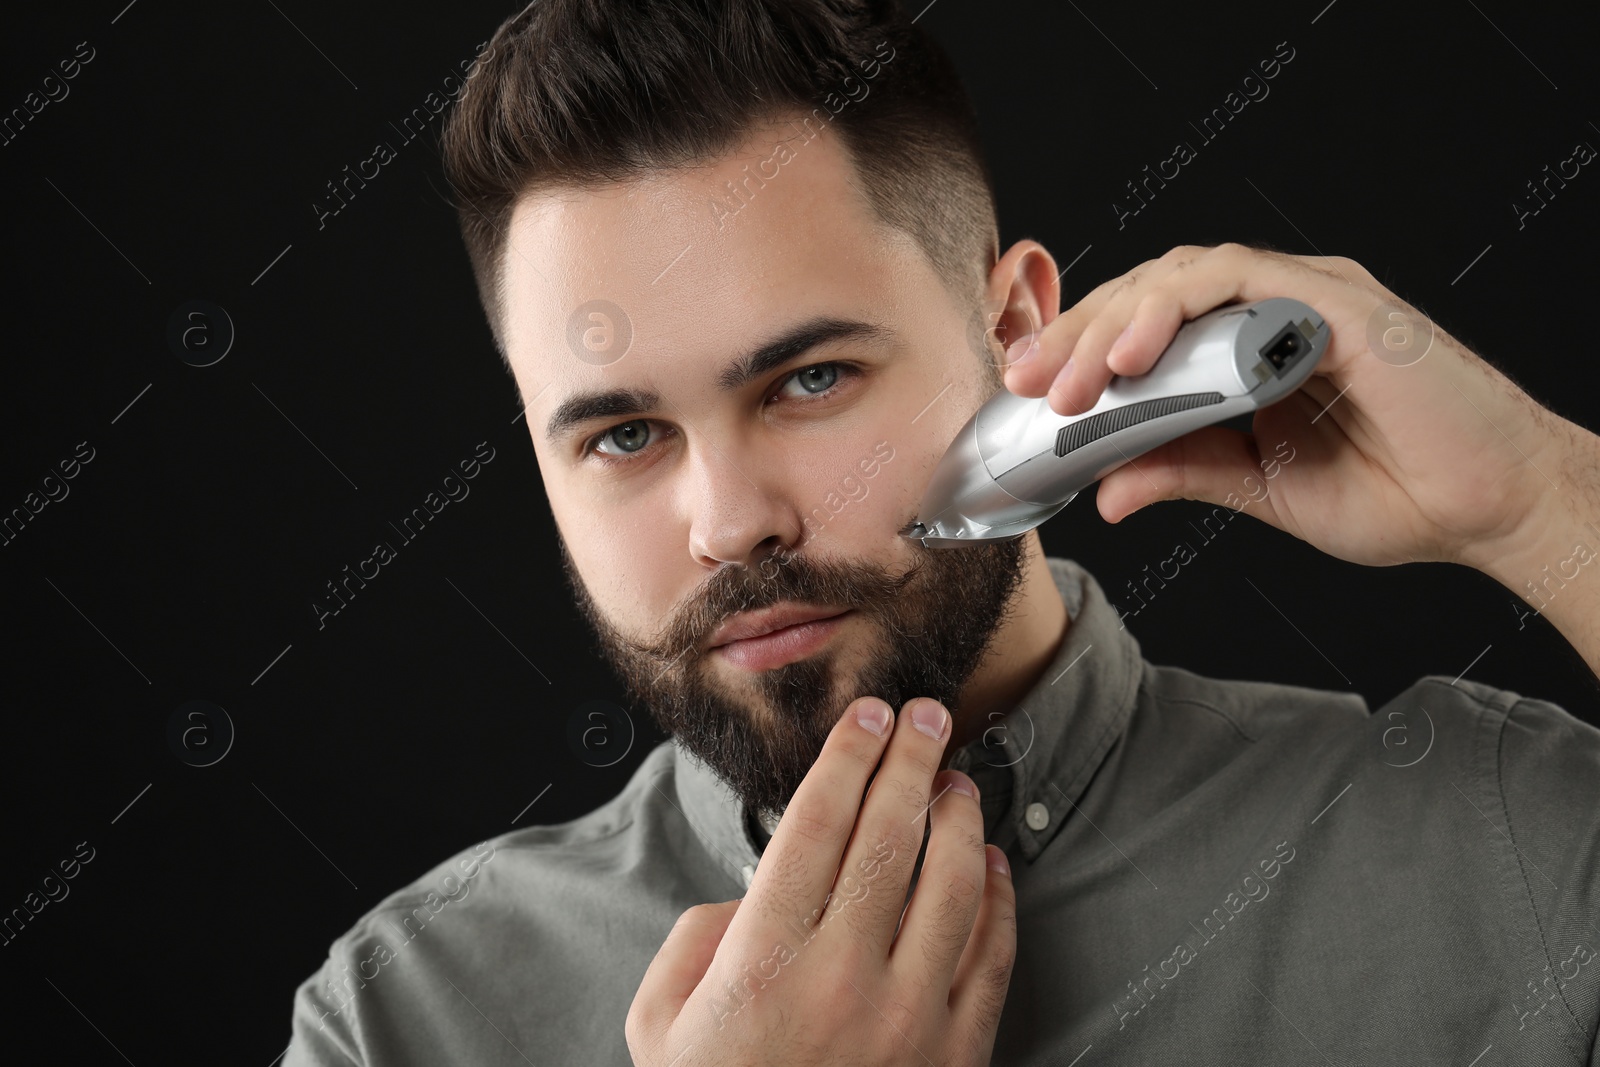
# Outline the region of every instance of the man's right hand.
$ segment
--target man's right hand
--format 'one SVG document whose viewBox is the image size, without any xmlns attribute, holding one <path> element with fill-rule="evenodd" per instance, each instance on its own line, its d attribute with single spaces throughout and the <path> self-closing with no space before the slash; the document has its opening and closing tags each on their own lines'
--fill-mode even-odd
<svg viewBox="0 0 1600 1067">
<path fill-rule="evenodd" d="M 973 782 L 958 771 L 938 769 L 951 732 L 950 715 L 934 700 L 919 697 L 905 704 L 897 721 L 884 701 L 866 696 L 847 708 L 784 813 L 744 899 L 692 907 L 682 914 L 647 970 L 625 1021 L 626 1040 L 636 1067 L 769 1064 L 988 1065 L 1016 951 L 1015 895 L 1004 853 L 983 841 L 983 822 Z M 905 900 L 928 818 L 933 825 L 915 895 Z M 933 723 L 936 737 L 918 728 Z M 882 735 L 872 731 L 875 711 Z"/>
</svg>

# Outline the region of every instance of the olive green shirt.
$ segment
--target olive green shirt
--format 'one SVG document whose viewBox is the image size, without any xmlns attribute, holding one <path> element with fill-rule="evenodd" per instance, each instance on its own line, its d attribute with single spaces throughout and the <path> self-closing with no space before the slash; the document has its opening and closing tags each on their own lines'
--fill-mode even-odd
<svg viewBox="0 0 1600 1067">
<path fill-rule="evenodd" d="M 1217 680 L 1147 661 L 1095 580 L 1074 561 L 1055 558 L 1049 564 L 1071 620 L 1054 662 L 1021 704 L 953 758 L 980 786 L 988 836 L 1009 854 L 1018 898 L 1018 952 L 992 1063 L 1084 1067 L 1100 1064 L 1577 1064 L 1595 1067 L 1600 943 L 1600 733 L 1553 704 L 1469 681 L 1426 676 L 1374 712 L 1355 694 L 1243 680 Z M 331 946 L 326 962 L 296 990 L 286 1065 L 629 1065 L 623 1021 L 645 970 L 682 910 L 743 894 L 767 837 L 716 776 L 668 741 L 653 749 L 618 796 L 576 821 L 507 832 L 459 854 L 383 900 Z"/>
</svg>

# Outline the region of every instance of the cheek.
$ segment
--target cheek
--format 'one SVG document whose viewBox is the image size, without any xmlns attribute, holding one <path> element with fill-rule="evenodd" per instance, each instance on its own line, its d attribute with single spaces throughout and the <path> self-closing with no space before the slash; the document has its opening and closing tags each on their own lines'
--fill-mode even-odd
<svg viewBox="0 0 1600 1067">
<path fill-rule="evenodd" d="M 660 527 L 638 520 L 637 508 L 615 507 L 590 499 L 549 477 L 545 478 L 545 493 L 573 566 L 600 614 L 627 635 L 636 636 L 653 631 L 674 608 L 676 594 L 669 586 L 669 577 L 680 573 L 687 558 L 684 542 L 669 544 Z M 563 581 L 553 571 L 550 582 Z M 559 590 L 552 584 L 552 595 Z"/>
<path fill-rule="evenodd" d="M 880 554 L 885 540 L 893 539 L 917 504 L 917 471 L 910 453 L 921 444 L 909 435 L 890 436 L 876 423 L 837 442 L 820 442 L 803 467 L 804 487 L 794 501 L 801 517 L 826 518 L 827 531 L 841 545 L 848 543 L 854 553 Z M 937 455 L 927 462 L 930 472 Z"/>
<path fill-rule="evenodd" d="M 581 563 L 586 580 L 609 617 L 634 634 L 655 628 L 673 609 L 678 595 L 671 586 L 674 576 L 681 578 L 686 568 L 687 548 L 681 541 L 669 543 L 660 530 L 646 523 L 619 522 L 590 523 L 584 531 L 586 542 Z"/>
</svg>

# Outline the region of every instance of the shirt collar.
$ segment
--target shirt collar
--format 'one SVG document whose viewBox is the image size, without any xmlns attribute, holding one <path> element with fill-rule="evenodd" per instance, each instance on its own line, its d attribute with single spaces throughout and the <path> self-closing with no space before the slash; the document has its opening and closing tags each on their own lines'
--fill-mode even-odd
<svg viewBox="0 0 1600 1067">
<path fill-rule="evenodd" d="M 1046 561 L 1068 614 L 1067 632 L 1050 664 L 1020 703 L 952 757 L 951 765 L 972 776 L 980 788 L 989 840 L 1031 861 L 1036 859 L 1072 813 L 1087 784 L 1130 719 L 1143 673 L 1143 660 L 1137 640 L 1125 628 L 1097 581 L 1075 560 L 1052 557 Z M 678 792 L 685 816 L 731 876 L 747 887 L 770 832 L 753 819 L 714 771 L 675 744 Z"/>
<path fill-rule="evenodd" d="M 987 839 L 1032 861 L 1037 858 L 1073 812 L 1086 787 L 1131 718 L 1145 666 L 1138 642 L 1127 630 L 1097 581 L 1075 560 L 1048 557 L 1050 571 L 1063 600 L 1070 623 L 1053 660 L 1018 706 L 952 757 L 951 765 L 973 777 L 983 795 L 996 793 L 997 803 L 985 806 Z"/>
</svg>

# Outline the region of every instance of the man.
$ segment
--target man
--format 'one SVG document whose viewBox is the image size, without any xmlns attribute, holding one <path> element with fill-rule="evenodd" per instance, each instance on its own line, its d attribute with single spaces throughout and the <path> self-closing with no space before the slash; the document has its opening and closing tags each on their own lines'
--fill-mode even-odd
<svg viewBox="0 0 1600 1067">
<path fill-rule="evenodd" d="M 1072 560 L 1045 558 L 1038 537 L 934 551 L 900 537 L 943 450 L 977 405 L 1002 385 L 1071 413 L 1092 405 L 1113 374 L 1148 370 L 1180 323 L 1226 302 L 1292 295 L 1332 325 L 1332 347 L 1302 391 L 1255 416 L 1253 436 L 1213 426 L 1153 451 L 1102 480 L 1097 507 L 1112 522 L 1157 499 L 1184 497 L 1235 508 L 1247 476 L 1275 478 L 1254 514 L 1338 557 L 1372 566 L 1431 559 L 1473 566 L 1520 593 L 1529 578 L 1564 582 L 1545 615 L 1600 669 L 1600 582 L 1579 569 L 1600 545 L 1600 438 L 1548 412 L 1346 259 L 1184 246 L 1109 282 L 1061 314 L 1057 262 L 1034 240 L 999 251 L 992 198 L 970 110 L 949 61 L 896 4 L 840 0 L 615 2 L 540 0 L 501 26 L 451 114 L 443 145 L 486 315 L 520 391 L 573 592 L 631 695 L 670 732 L 618 797 L 576 821 L 506 834 L 436 868 L 362 917 L 297 992 L 287 1064 L 1074 1064 L 1168 1062 L 1598 1063 L 1600 734 L 1550 702 L 1431 675 L 1375 711 L 1357 695 L 1203 676 L 1148 663 L 1093 578 Z M 1416 359 L 1370 349 L 1368 324 L 1394 312 L 1432 340 Z"/>
</svg>

